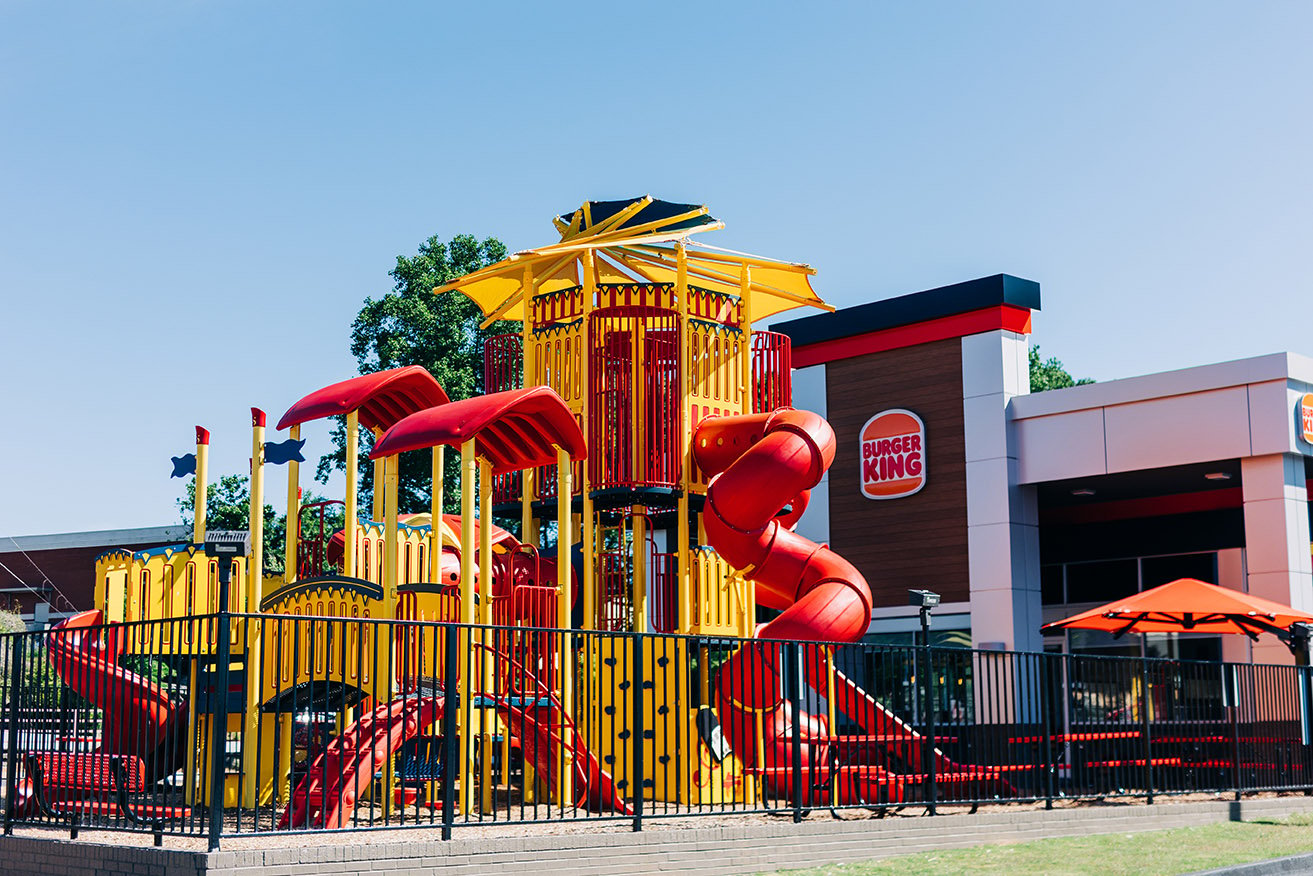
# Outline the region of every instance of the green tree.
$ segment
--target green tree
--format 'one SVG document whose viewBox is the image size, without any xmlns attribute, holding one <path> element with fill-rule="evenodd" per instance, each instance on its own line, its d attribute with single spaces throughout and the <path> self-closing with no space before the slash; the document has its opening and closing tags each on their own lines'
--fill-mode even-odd
<svg viewBox="0 0 1313 876">
<path fill-rule="evenodd" d="M 1029 369 L 1030 391 L 1034 393 L 1077 385 L 1090 384 L 1096 382 L 1091 378 L 1075 378 L 1066 370 L 1061 361 L 1054 357 L 1045 360 L 1041 358 L 1039 346 L 1035 345 L 1029 348 Z"/>
<path fill-rule="evenodd" d="M 520 323 L 501 321 L 482 331 L 478 327 L 483 317 L 475 304 L 460 293 L 433 295 L 433 288 L 507 257 L 506 246 L 492 237 L 480 241 L 469 235 L 459 235 L 444 243 L 436 235 L 423 242 L 415 256 L 399 256 L 389 275 L 394 281 L 393 290 L 379 299 L 367 298 L 352 324 L 350 349 L 362 374 L 411 365 L 424 366 L 454 401 L 483 392 L 483 342 L 489 335 L 520 331 Z M 431 457 L 427 454 L 403 454 L 399 480 L 399 508 L 402 513 L 428 512 L 431 478 Z M 339 417 L 332 433 L 333 451 L 319 459 L 315 479 L 325 484 L 332 470 L 345 470 L 345 419 Z M 360 447 L 361 509 L 369 509 L 373 493 L 373 468 L 367 457 L 374 439 L 362 433 Z M 448 452 L 444 472 L 445 511 L 458 510 L 458 455 Z"/>
<path fill-rule="evenodd" d="M 206 508 L 206 530 L 247 530 L 249 526 L 249 477 L 241 475 L 226 475 L 208 486 Z M 266 571 L 284 572 L 287 523 L 286 514 L 278 514 L 273 507 L 266 502 L 263 515 L 263 564 Z M 195 507 L 195 479 L 187 483 L 186 495 L 176 500 L 183 524 L 190 528 L 193 524 Z M 341 529 L 344 524 L 341 505 L 329 507 L 324 516 L 324 528 L 329 535 Z M 302 538 L 318 538 L 319 521 L 317 515 L 312 519 L 306 519 Z M 324 500 L 310 491 L 304 491 L 301 501 L 302 507 Z"/>
</svg>

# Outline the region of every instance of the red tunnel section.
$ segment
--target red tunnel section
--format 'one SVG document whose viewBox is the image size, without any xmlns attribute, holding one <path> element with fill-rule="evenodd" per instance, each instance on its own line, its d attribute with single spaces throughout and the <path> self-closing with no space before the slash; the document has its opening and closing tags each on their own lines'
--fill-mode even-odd
<svg viewBox="0 0 1313 876">
<path fill-rule="evenodd" d="M 865 579 L 843 556 L 790 530 L 806 508 L 809 492 L 833 462 L 837 445 L 832 427 L 818 414 L 785 408 L 770 413 L 713 417 L 701 422 L 694 435 L 694 461 L 712 478 L 704 508 L 705 538 L 724 559 L 756 582 L 758 604 L 783 612 L 757 631 L 757 639 L 805 642 L 855 642 L 868 628 L 873 596 Z M 792 742 L 795 719 L 783 692 L 779 647 L 745 645 L 722 666 L 717 685 L 717 704 L 722 723 L 736 753 L 747 767 L 767 775 L 778 794 L 793 794 Z M 888 781 L 886 761 L 921 762 L 921 737 L 836 671 L 835 684 L 836 706 L 869 734 L 897 736 L 899 744 L 890 750 L 879 744 L 859 763 L 839 764 L 825 717 L 805 714 L 799 715 L 803 777 L 828 776 L 830 780 L 807 782 L 806 798 L 822 788 L 834 787 L 840 803 L 867 803 L 882 797 L 880 783 Z M 807 680 L 818 690 L 826 689 L 825 661 L 808 659 Z M 957 767 L 937 751 L 932 755 L 941 770 Z M 763 746 L 756 747 L 759 726 Z"/>
</svg>

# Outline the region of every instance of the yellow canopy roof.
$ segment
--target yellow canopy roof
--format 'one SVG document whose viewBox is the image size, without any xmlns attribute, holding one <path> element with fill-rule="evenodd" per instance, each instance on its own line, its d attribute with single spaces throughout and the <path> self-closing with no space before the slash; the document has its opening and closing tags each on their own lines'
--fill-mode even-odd
<svg viewBox="0 0 1313 876">
<path fill-rule="evenodd" d="M 516 253 L 504 260 L 434 289 L 435 293 L 458 290 L 476 303 L 486 318 L 484 326 L 500 319 L 523 320 L 526 281 L 531 284 L 530 296 L 579 285 L 585 253 L 592 251 L 596 283 L 638 282 L 673 283 L 676 279 L 679 245 L 686 245 L 688 284 L 738 296 L 741 291 L 741 276 L 746 267 L 749 277 L 750 311 L 753 321 L 805 305 L 833 311 L 811 288 L 810 278 L 816 271 L 805 264 L 790 263 L 704 245 L 688 239 L 692 234 L 722 228 L 724 224 L 710 216 L 706 207 L 662 201 L 647 197 L 626 200 L 586 202 L 574 212 L 554 218 L 561 242 Z"/>
</svg>

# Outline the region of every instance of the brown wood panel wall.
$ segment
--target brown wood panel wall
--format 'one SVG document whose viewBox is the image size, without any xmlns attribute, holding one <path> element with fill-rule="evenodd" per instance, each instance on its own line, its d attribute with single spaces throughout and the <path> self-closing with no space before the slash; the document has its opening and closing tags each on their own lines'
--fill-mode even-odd
<svg viewBox="0 0 1313 876">
<path fill-rule="evenodd" d="M 906 605 L 908 588 L 935 590 L 947 601 L 967 601 L 969 594 L 961 340 L 957 338 L 832 362 L 826 366 L 828 418 L 836 432 L 838 447 L 829 475 L 831 547 L 854 564 L 869 582 L 876 606 Z M 905 408 L 919 415 L 925 424 L 927 452 L 927 485 L 914 496 L 877 502 L 860 494 L 860 429 L 870 417 L 889 408 Z"/>
</svg>

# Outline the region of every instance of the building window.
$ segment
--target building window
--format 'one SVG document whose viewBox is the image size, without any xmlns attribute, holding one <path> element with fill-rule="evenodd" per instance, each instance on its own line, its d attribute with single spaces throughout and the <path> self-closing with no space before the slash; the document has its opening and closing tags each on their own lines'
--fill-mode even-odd
<svg viewBox="0 0 1313 876">
<path fill-rule="evenodd" d="M 1180 555 L 1142 558 L 1141 565 L 1142 589 L 1150 589 L 1180 578 L 1193 578 L 1209 583 L 1217 584 L 1217 565 L 1216 554 L 1212 552 Z"/>
<path fill-rule="evenodd" d="M 1066 566 L 1066 603 L 1104 602 L 1135 594 L 1139 591 L 1139 572 L 1137 559 L 1125 559 L 1082 563 L 1071 563 Z"/>
</svg>

